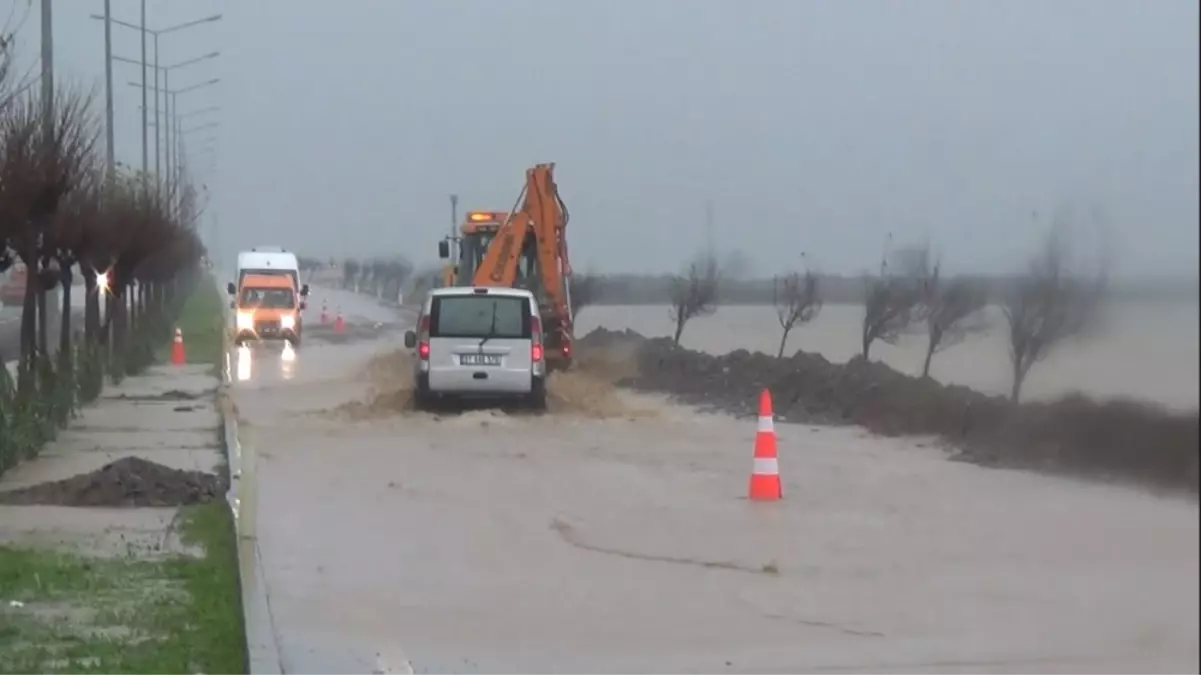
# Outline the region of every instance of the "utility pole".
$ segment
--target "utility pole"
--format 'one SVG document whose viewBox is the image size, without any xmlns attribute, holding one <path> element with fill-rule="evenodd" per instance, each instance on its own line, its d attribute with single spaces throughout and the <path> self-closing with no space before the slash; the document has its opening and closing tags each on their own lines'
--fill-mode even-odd
<svg viewBox="0 0 1201 675">
<path fill-rule="evenodd" d="M 51 0 L 41 0 L 41 84 L 43 128 L 44 139 L 48 150 L 52 150 L 55 138 L 53 56 L 52 5 Z"/>
<path fill-rule="evenodd" d="M 162 182 L 162 176 L 160 168 L 160 140 L 161 124 L 159 102 L 160 95 L 159 80 L 159 52 L 158 33 L 154 32 L 154 90 L 155 100 L 154 104 L 155 124 L 155 164 L 156 192 L 161 198 Z M 143 41 L 146 33 L 144 24 L 143 26 Z M 147 61 L 143 55 L 143 65 Z M 145 64 L 142 71 L 145 72 Z"/>
<path fill-rule="evenodd" d="M 163 71 L 163 114 L 160 119 L 157 110 L 157 100 L 159 93 L 156 74 L 156 140 L 161 124 L 163 133 L 164 152 L 168 197 L 170 203 L 176 186 L 173 182 L 172 159 L 173 146 L 172 141 L 172 112 L 174 96 L 169 87 L 169 71 Z M 156 63 L 155 69 L 158 73 L 157 60 L 157 34 L 156 37 Z"/>
<path fill-rule="evenodd" d="M 146 28 L 146 0 L 141 0 L 141 52 L 142 74 L 142 168 L 144 181 L 148 180 L 149 164 L 148 119 L 148 105 L 147 51 Z"/>
<path fill-rule="evenodd" d="M 111 5 L 111 0 L 105 0 L 104 5 L 105 29 L 105 46 L 106 116 L 106 177 L 110 180 L 114 177 L 115 161 L 113 84 L 112 79 Z"/>
<path fill-rule="evenodd" d="M 55 90 L 53 72 L 53 36 L 51 0 L 41 0 L 41 96 L 44 151 L 49 159 L 56 156 L 56 123 L 54 105 Z M 31 349 L 22 349 L 23 356 L 36 353 L 39 357 L 49 357 L 48 300 L 46 293 L 38 293 L 35 304 L 25 302 L 22 319 L 22 343 Z M 27 285 L 37 279 L 41 266 L 38 260 L 25 257 L 28 276 Z M 39 221 L 36 233 L 36 247 L 23 248 L 20 252 L 24 254 L 40 250 L 44 243 L 44 224 Z M 23 381 L 19 383 L 23 391 L 28 384 L 27 378 L 32 375 L 31 364 L 26 362 Z M 37 322 L 35 329 L 34 321 L 35 317 Z M 30 299 L 27 293 L 26 300 Z"/>
</svg>

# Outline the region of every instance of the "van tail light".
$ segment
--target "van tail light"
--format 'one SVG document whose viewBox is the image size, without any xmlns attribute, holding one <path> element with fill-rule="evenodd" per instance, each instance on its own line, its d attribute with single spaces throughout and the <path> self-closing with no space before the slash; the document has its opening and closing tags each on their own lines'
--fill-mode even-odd
<svg viewBox="0 0 1201 675">
<path fill-rule="evenodd" d="M 427 315 L 420 318 L 418 326 L 418 336 L 419 340 L 417 350 L 419 358 L 424 361 L 428 360 L 430 355 L 429 331 L 430 329 L 430 317 Z"/>
<path fill-rule="evenodd" d="M 542 342 L 542 327 L 540 319 L 536 317 L 530 317 L 531 346 L 531 361 L 535 363 L 542 361 L 544 357 L 544 352 Z"/>
<path fill-rule="evenodd" d="M 564 357 L 570 357 L 572 349 L 570 343 L 564 343 L 562 346 L 562 353 Z"/>
</svg>

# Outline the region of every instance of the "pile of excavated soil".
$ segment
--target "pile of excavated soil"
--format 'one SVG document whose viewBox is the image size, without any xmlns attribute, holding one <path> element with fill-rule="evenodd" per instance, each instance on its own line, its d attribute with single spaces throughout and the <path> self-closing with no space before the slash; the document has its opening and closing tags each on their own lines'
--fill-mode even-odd
<svg viewBox="0 0 1201 675">
<path fill-rule="evenodd" d="M 168 507 L 204 503 L 220 498 L 226 488 L 218 476 L 203 472 L 174 469 L 136 457 L 126 457 L 110 463 L 96 471 L 53 482 L 49 482 L 0 493 L 0 504 L 13 505 L 45 505 L 83 507 Z"/>
<path fill-rule="evenodd" d="M 819 355 L 800 352 L 784 359 L 741 350 L 718 356 L 677 347 L 666 338 L 649 339 L 631 331 L 616 332 L 600 328 L 577 340 L 577 354 L 619 352 L 632 355 L 633 373 L 618 382 L 632 388 L 670 394 L 683 402 L 738 415 L 755 415 L 760 391 L 770 389 L 777 419 L 790 422 L 822 424 L 856 424 L 883 435 L 939 435 L 959 449 L 959 459 L 990 466 L 1031 469 L 1135 482 L 1198 493 L 1198 412 L 1180 413 L 1133 401 L 1095 401 L 1077 394 L 1051 403 L 1014 404 L 1004 398 L 902 374 L 880 363 L 857 358 L 843 364 L 832 363 Z"/>
<path fill-rule="evenodd" d="M 547 411 L 556 414 L 569 414 L 598 418 L 634 418 L 652 416 L 655 410 L 632 406 L 623 401 L 616 385 L 618 379 L 633 373 L 628 366 L 630 353 L 623 358 L 617 350 L 610 352 L 597 352 L 577 361 L 572 371 L 554 373 L 548 380 Z M 340 405 L 335 412 L 355 420 L 373 419 L 401 414 L 417 413 L 412 388 L 412 353 L 405 348 L 374 355 L 366 364 L 359 375 L 371 384 L 366 398 Z M 513 409 L 517 414 L 529 412 Z"/>
</svg>

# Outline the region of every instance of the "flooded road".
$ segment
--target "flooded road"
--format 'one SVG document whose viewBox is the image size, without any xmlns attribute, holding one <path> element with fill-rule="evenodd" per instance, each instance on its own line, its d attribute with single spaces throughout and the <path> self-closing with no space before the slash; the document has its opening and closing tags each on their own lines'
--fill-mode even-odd
<svg viewBox="0 0 1201 675">
<path fill-rule="evenodd" d="M 512 416 L 485 410 L 437 417 L 403 407 L 404 367 L 379 354 L 395 350 L 407 319 L 357 297 L 336 296 L 347 317 L 347 334 L 325 338 L 309 316 L 305 344 L 295 351 L 268 346 L 236 350 L 230 363 L 244 451 L 255 456 L 255 527 L 274 631 L 284 672 L 653 672 L 1133 672 L 1198 670 L 1198 506 L 1126 490 L 947 462 L 939 451 L 913 439 L 875 439 L 858 430 L 779 425 L 784 502 L 755 505 L 744 500 L 755 424 L 692 412 L 657 399 L 614 394 L 622 404 L 585 402 L 544 416 Z"/>
</svg>

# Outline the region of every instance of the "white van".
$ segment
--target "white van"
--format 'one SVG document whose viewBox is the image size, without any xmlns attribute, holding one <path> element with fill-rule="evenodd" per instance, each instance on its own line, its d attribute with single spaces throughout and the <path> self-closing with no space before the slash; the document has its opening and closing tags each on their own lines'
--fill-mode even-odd
<svg viewBox="0 0 1201 675">
<path fill-rule="evenodd" d="M 503 287 L 467 287 L 440 287 L 429 293 L 422 307 L 417 330 L 405 332 L 405 346 L 418 352 L 414 372 L 417 402 L 419 406 L 450 397 L 515 397 L 536 408 L 544 408 L 546 403 L 546 364 L 543 349 L 542 323 L 534 295 L 528 290 Z"/>
</svg>

